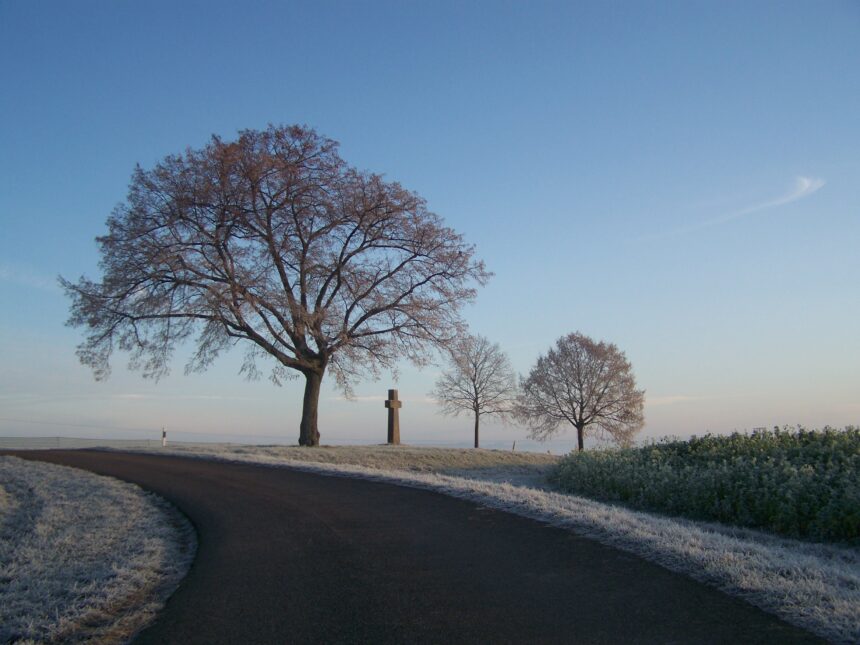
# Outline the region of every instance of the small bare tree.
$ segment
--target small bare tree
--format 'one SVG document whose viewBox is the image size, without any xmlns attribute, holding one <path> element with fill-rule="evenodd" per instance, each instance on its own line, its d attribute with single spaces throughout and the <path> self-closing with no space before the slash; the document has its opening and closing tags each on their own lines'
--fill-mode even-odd
<svg viewBox="0 0 860 645">
<path fill-rule="evenodd" d="M 448 368 L 437 381 L 432 396 L 441 404 L 443 414 L 456 416 L 463 412 L 471 412 L 474 416 L 474 447 L 479 448 L 479 425 L 481 416 L 494 415 L 502 419 L 509 417 L 517 393 L 516 378 L 506 355 L 497 344 L 492 344 L 485 337 L 468 335 L 451 347 Z"/>
<path fill-rule="evenodd" d="M 533 439 L 544 440 L 556 433 L 560 425 L 566 422 L 577 428 L 578 450 L 583 450 L 585 433 L 612 440 L 621 445 L 629 444 L 634 436 L 644 425 L 644 390 L 637 390 L 632 368 L 625 356 L 615 345 L 595 341 L 578 332 L 560 338 L 545 356 L 541 356 L 522 384 L 516 407 L 516 416 L 530 427 Z"/>
<path fill-rule="evenodd" d="M 426 208 L 423 198 L 378 175 L 355 170 L 339 157 L 336 143 L 305 127 L 270 127 L 264 131 L 245 130 L 231 143 L 216 137 L 204 148 L 165 158 L 151 170 L 135 169 L 127 198 L 108 219 L 108 234 L 98 238 L 103 276 L 100 280 L 61 281 L 72 301 L 69 324 L 86 328 L 89 334 L 77 350 L 81 361 L 93 369 L 97 380 L 108 375 L 111 352 L 116 348 L 130 352 L 131 366 L 154 378 L 166 373 L 176 344 L 196 335 L 196 350 L 186 370 L 205 370 L 221 351 L 239 342 L 248 350 L 243 372 L 255 377 L 257 357 L 275 359 L 271 377 L 276 383 L 294 371 L 306 377 L 299 441 L 302 446 L 319 444 L 317 413 L 321 382 L 328 370 L 347 391 L 351 379 L 391 367 L 402 357 L 425 364 L 432 348 L 449 344 L 464 331 L 459 309 L 475 297 L 475 284 L 484 284 L 489 276 L 470 245 Z"/>
</svg>

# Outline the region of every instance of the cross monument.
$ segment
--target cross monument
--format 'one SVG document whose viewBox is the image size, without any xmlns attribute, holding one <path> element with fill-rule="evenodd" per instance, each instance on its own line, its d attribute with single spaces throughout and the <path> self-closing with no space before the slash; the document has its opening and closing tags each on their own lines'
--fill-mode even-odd
<svg viewBox="0 0 860 645">
<path fill-rule="evenodd" d="M 402 402 L 398 400 L 398 392 L 395 388 L 388 390 L 388 400 L 385 401 L 385 407 L 388 408 L 388 444 L 400 445 L 399 415 L 399 410 L 402 406 Z"/>
</svg>

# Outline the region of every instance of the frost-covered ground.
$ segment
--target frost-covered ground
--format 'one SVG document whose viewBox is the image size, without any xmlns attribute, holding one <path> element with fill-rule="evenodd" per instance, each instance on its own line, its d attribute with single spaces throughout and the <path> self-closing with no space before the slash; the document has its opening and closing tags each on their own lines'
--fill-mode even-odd
<svg viewBox="0 0 860 645">
<path fill-rule="evenodd" d="M 150 621 L 185 574 L 193 558 L 195 541 L 193 529 L 184 517 L 164 501 L 130 484 L 71 468 L 0 455 L 0 643 L 125 642 Z"/>
<path fill-rule="evenodd" d="M 142 451 L 158 454 L 172 454 L 282 466 L 337 476 L 357 477 L 434 490 L 559 526 L 638 555 L 735 595 L 833 642 L 860 643 L 860 554 L 858 550 L 781 538 L 761 532 L 649 514 L 549 490 L 543 476 L 556 458 L 547 455 L 480 450 L 454 450 L 384 446 L 372 447 L 300 448 L 214 445 L 206 447 L 172 447 Z"/>
<path fill-rule="evenodd" d="M 166 450 L 171 453 L 218 457 L 260 463 L 281 464 L 294 461 L 363 466 L 376 469 L 443 473 L 485 471 L 497 470 L 501 473 L 542 474 L 550 467 L 558 463 L 561 457 L 542 453 L 476 449 L 464 449 L 384 445 L 362 446 L 335 446 L 305 447 L 274 445 L 200 444 L 169 444 Z M 149 452 L 156 454 L 164 454 L 165 450 L 159 447 Z M 139 446 L 136 451 L 145 447 Z"/>
</svg>

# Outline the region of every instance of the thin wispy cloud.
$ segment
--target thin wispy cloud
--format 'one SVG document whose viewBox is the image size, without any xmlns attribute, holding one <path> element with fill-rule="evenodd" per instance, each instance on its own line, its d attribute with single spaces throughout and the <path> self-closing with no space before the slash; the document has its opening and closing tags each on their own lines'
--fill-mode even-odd
<svg viewBox="0 0 860 645">
<path fill-rule="evenodd" d="M 651 406 L 667 406 L 682 403 L 697 401 L 704 399 L 706 397 L 681 395 L 665 395 L 667 396 L 650 397 L 646 397 L 646 405 Z"/>
<path fill-rule="evenodd" d="M 14 267 L 7 264 L 0 264 L 0 282 L 4 282 L 37 289 L 54 292 L 58 292 L 59 288 L 55 279 L 46 277 L 35 273 L 29 270 Z"/>
<path fill-rule="evenodd" d="M 180 401 L 245 401 L 258 400 L 254 397 L 250 397 L 226 395 L 172 395 L 132 393 L 111 394 L 110 398 L 116 400 L 157 400 Z"/>
<path fill-rule="evenodd" d="M 350 397 L 342 396 L 338 396 L 330 398 L 329 400 L 338 401 L 363 402 L 374 402 L 379 401 L 379 402 L 387 400 L 387 396 L 377 395 L 364 395 L 362 396 L 354 396 Z"/>
<path fill-rule="evenodd" d="M 330 401 L 338 401 L 357 402 L 361 403 L 368 402 L 383 402 L 387 400 L 388 396 L 376 395 L 363 395 L 350 397 L 342 396 L 337 396 L 329 398 Z M 437 402 L 433 399 L 425 396 L 417 396 L 413 397 L 407 394 L 399 393 L 398 396 L 399 401 L 422 404 L 434 404 Z"/>
<path fill-rule="evenodd" d="M 824 186 L 826 182 L 823 179 L 800 176 L 795 179 L 793 188 L 785 194 L 775 199 L 754 205 L 715 219 L 707 221 L 705 225 L 712 225 L 738 219 L 747 215 L 764 210 L 788 204 L 799 200 L 811 195 Z"/>
<path fill-rule="evenodd" d="M 751 205 L 710 219 L 697 222 L 678 228 L 660 232 L 647 236 L 652 239 L 693 232 L 719 225 L 763 211 L 789 204 L 805 198 L 820 190 L 826 183 L 824 179 L 802 176 L 798 176 L 789 190 L 778 197 Z"/>
</svg>

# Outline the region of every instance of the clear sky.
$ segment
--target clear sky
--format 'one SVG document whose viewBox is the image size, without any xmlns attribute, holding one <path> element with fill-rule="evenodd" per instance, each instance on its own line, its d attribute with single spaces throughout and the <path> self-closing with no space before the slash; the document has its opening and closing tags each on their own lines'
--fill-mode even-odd
<svg viewBox="0 0 860 645">
<path fill-rule="evenodd" d="M 214 133 L 230 139 L 240 129 L 301 122 L 338 141 L 346 161 L 403 183 L 472 243 L 495 276 L 466 314 L 473 330 L 501 344 L 522 375 L 559 336 L 576 330 L 615 343 L 626 353 L 647 396 L 645 437 L 720 432 L 778 424 L 860 424 L 860 6 L 858 2 L 248 2 L 0 1 L 0 435 L 149 436 L 163 425 L 176 438 L 297 440 L 302 383 L 246 382 L 237 374 L 242 353 L 225 357 L 205 375 L 184 376 L 181 355 L 173 374 L 156 384 L 127 371 L 120 357 L 109 382 L 97 384 L 73 355 L 82 332 L 64 327 L 69 305 L 56 285 L 56 275 L 98 277 L 95 240 L 113 206 L 124 199 L 132 168 L 204 143 Z M 384 391 L 400 388 L 403 441 L 453 444 L 470 441 L 470 420 L 441 418 L 428 395 L 439 368 L 415 371 L 405 364 L 399 378 L 358 384 L 356 402 L 342 402 L 331 381 L 324 386 L 320 422 L 322 442 L 378 443 L 385 439 Z M 523 445 L 523 428 L 487 425 L 486 445 Z M 565 450 L 571 434 L 546 447 Z"/>
</svg>

